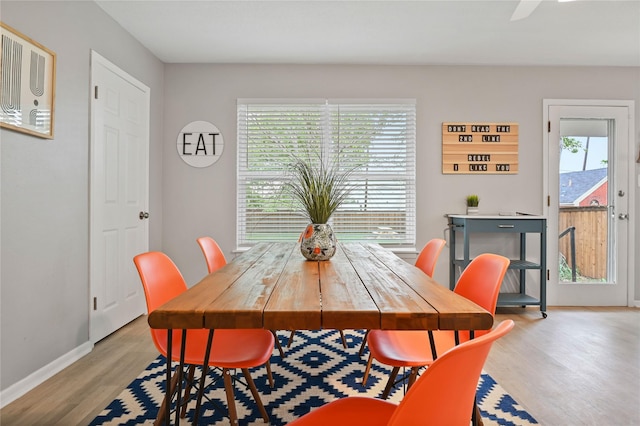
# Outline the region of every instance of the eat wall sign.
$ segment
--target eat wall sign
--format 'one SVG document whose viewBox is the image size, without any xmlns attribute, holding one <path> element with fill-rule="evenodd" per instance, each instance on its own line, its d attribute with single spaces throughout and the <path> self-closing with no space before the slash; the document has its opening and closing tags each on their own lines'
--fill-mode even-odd
<svg viewBox="0 0 640 426">
<path fill-rule="evenodd" d="M 476 123 L 444 122 L 442 126 L 442 151 L 443 155 L 442 166 L 443 174 L 518 174 L 518 123 Z"/>
<path fill-rule="evenodd" d="M 214 124 L 203 121 L 195 121 L 184 126 L 177 138 L 176 145 L 178 153 L 185 163 L 197 168 L 207 167 L 217 162 L 223 152 L 224 146 L 224 140 L 219 130 Z"/>
</svg>

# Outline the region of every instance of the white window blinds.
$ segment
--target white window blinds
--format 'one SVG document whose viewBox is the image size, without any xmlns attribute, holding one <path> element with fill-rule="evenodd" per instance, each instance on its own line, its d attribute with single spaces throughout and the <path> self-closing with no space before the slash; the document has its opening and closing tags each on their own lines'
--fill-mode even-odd
<svg viewBox="0 0 640 426">
<path fill-rule="evenodd" d="M 340 167 L 348 168 L 357 166 L 356 172 L 351 175 L 350 185 L 354 188 L 349 197 L 333 216 L 330 222 L 339 240 L 375 241 L 385 245 L 410 246 L 415 245 L 415 147 L 416 143 L 415 100 L 377 101 L 342 101 L 312 100 L 296 101 L 239 99 L 238 104 L 238 152 L 237 183 L 238 187 L 237 240 L 238 247 L 250 246 L 259 241 L 295 241 L 307 224 L 307 219 L 298 211 L 295 203 L 283 188 L 292 154 L 307 156 L 311 153 L 326 159 L 339 161 Z"/>
</svg>

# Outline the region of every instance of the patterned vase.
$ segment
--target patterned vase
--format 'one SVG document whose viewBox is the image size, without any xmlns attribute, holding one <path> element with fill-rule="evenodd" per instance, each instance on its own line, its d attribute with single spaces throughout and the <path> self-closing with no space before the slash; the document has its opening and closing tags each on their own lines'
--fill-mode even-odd
<svg viewBox="0 0 640 426">
<path fill-rule="evenodd" d="M 309 260 L 321 261 L 328 260 L 335 254 L 336 248 L 336 239 L 332 229 L 329 224 L 309 224 L 306 228 L 301 239 L 300 249 L 303 256 Z"/>
</svg>

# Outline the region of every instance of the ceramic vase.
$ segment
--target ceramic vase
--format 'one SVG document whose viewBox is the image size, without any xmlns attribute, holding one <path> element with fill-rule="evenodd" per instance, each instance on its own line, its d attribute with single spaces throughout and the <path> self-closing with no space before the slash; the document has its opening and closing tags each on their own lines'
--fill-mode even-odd
<svg viewBox="0 0 640 426">
<path fill-rule="evenodd" d="M 468 206 L 467 209 L 467 215 L 477 215 L 478 213 L 478 208 L 477 206 L 473 207 L 472 206 Z"/>
<path fill-rule="evenodd" d="M 336 238 L 330 225 L 326 224 L 309 224 L 306 228 L 301 238 L 300 249 L 303 256 L 309 260 L 320 261 L 329 260 L 335 254 L 336 248 Z"/>
</svg>

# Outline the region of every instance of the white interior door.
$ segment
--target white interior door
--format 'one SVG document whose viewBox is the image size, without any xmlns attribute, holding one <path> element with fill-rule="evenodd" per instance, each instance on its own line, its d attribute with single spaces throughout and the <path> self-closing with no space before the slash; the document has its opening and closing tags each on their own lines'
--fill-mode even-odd
<svg viewBox="0 0 640 426">
<path fill-rule="evenodd" d="M 630 253 L 632 253 L 629 221 L 632 172 L 630 157 L 633 104 L 628 102 L 545 101 L 545 113 L 548 120 L 547 147 L 548 223 L 548 263 L 549 267 L 548 298 L 550 304 L 574 306 L 626 306 L 631 303 L 633 289 Z M 569 161 L 573 155 L 578 161 L 574 165 Z"/>
<path fill-rule="evenodd" d="M 132 259 L 137 254 L 148 250 L 148 165 L 150 89 L 93 51 L 91 61 L 92 96 L 91 107 L 90 234 L 90 340 L 95 343 L 145 312 L 144 293 Z"/>
</svg>

